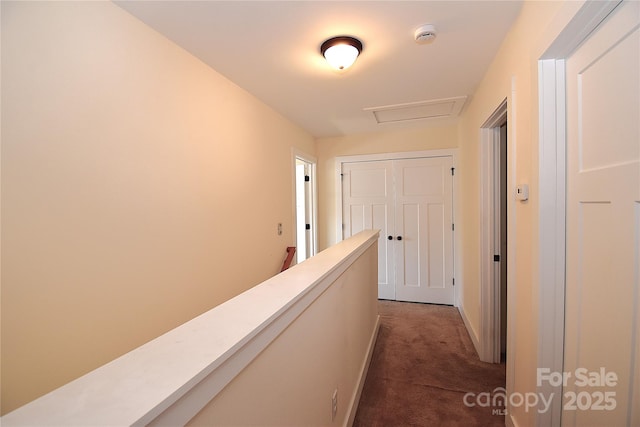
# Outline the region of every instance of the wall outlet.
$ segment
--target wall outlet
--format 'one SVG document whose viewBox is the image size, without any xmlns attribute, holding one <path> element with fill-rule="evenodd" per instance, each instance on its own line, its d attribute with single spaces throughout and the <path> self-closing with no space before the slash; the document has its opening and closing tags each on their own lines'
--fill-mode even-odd
<svg viewBox="0 0 640 427">
<path fill-rule="evenodd" d="M 338 397 L 338 391 L 339 390 L 335 389 L 332 396 L 331 403 L 331 421 L 334 421 L 337 413 Z"/>
<path fill-rule="evenodd" d="M 279 236 L 283 234 L 283 228 L 282 223 L 278 223 L 277 226 L 277 233 Z"/>
</svg>

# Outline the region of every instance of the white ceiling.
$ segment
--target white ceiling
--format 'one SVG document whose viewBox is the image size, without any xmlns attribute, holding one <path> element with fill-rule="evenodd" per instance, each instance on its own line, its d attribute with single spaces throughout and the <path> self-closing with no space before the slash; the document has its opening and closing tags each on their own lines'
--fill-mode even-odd
<svg viewBox="0 0 640 427">
<path fill-rule="evenodd" d="M 467 96 L 468 102 L 520 10 L 521 1 L 476 1 L 151 1 L 126 1 L 117 4 L 182 47 L 316 137 L 323 137 L 427 125 L 453 119 L 422 119 L 379 124 L 370 108 Z M 324 40 L 337 35 L 351 35 L 361 40 L 364 46 L 362 54 L 351 68 L 341 73 L 331 69 L 320 54 L 319 47 Z M 435 24 L 438 34 L 433 44 L 421 45 L 414 42 L 414 29 L 423 24 Z"/>
</svg>

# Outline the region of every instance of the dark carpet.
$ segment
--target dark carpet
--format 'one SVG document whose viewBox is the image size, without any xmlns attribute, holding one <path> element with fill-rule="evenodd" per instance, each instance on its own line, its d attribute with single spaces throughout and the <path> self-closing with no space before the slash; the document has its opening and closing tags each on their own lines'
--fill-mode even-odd
<svg viewBox="0 0 640 427">
<path fill-rule="evenodd" d="M 379 301 L 380 329 L 355 419 L 354 426 L 372 427 L 377 426 L 493 426 L 504 425 L 504 416 L 495 413 L 503 408 L 488 406 L 468 406 L 463 400 L 466 393 L 471 392 L 476 394 L 467 398 L 467 402 L 475 403 L 478 393 L 489 393 L 492 398 L 496 388 L 505 386 L 505 365 L 480 362 L 457 309 L 449 306 L 396 302 L 392 301 Z"/>
</svg>

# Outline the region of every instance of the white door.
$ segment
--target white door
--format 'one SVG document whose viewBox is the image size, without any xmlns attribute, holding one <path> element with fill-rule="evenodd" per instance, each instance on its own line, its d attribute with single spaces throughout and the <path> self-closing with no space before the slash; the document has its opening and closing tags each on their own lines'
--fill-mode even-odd
<svg viewBox="0 0 640 427">
<path fill-rule="evenodd" d="M 640 425 L 640 391 L 639 387 L 640 353 L 638 346 L 640 297 L 638 270 L 640 229 L 640 2 L 625 2 L 615 10 L 593 34 L 567 61 L 567 246 L 565 344 L 565 372 L 570 373 L 564 393 L 562 425 Z M 603 369 L 609 377 L 609 383 L 583 384 L 580 374 L 587 372 L 602 378 Z"/>
<path fill-rule="evenodd" d="M 445 304 L 453 304 L 454 299 L 453 282 L 452 178 L 451 174 L 452 157 L 442 157 L 349 163 L 343 164 L 343 221 L 345 238 L 367 228 L 381 229 L 379 252 L 379 298 Z"/>
<path fill-rule="evenodd" d="M 435 157 L 429 158 L 398 160 L 394 162 L 396 227 L 395 259 L 396 285 L 396 300 L 448 304 L 453 304 L 453 292 L 452 197 L 452 157 Z"/>
<path fill-rule="evenodd" d="M 342 175 L 343 189 L 343 237 L 347 238 L 365 229 L 380 229 L 380 234 L 378 244 L 378 298 L 395 300 L 395 280 L 393 272 L 393 241 L 388 240 L 388 236 L 394 236 L 394 217 L 393 170 L 391 161 L 375 161 L 372 162 L 347 163 L 343 165 Z"/>
</svg>

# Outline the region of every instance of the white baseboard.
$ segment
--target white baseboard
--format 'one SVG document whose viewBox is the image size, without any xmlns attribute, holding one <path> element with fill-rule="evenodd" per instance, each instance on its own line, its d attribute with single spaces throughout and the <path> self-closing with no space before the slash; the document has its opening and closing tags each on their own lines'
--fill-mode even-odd
<svg viewBox="0 0 640 427">
<path fill-rule="evenodd" d="M 364 385 L 369 368 L 376 342 L 380 325 L 380 315 L 377 315 L 375 326 L 367 349 L 367 354 L 360 371 L 360 374 L 358 380 L 358 384 L 349 404 L 347 411 L 347 415 L 344 426 L 347 427 L 351 427 L 353 424 Z"/>
<path fill-rule="evenodd" d="M 463 320 L 465 326 L 471 339 L 478 356 L 481 354 L 480 341 L 475 331 L 472 327 L 466 316 L 462 305 L 458 306 L 458 310 Z"/>
</svg>

